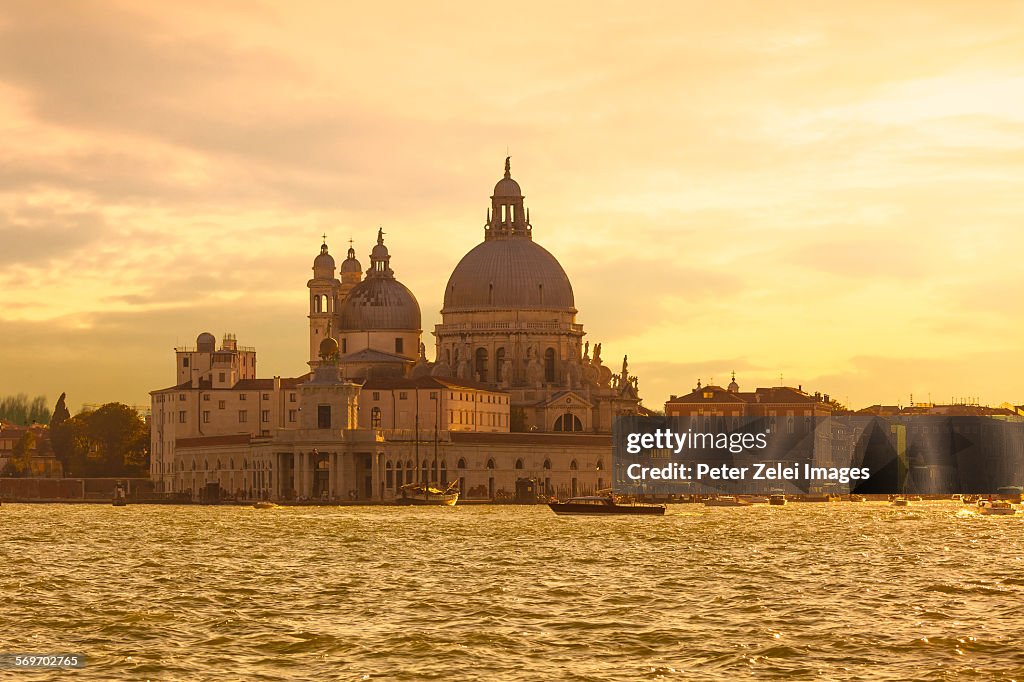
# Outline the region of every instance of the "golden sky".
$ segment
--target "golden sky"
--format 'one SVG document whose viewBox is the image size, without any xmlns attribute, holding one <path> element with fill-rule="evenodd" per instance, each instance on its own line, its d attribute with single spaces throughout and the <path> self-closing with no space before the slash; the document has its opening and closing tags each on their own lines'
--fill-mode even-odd
<svg viewBox="0 0 1024 682">
<path fill-rule="evenodd" d="M 1023 402 L 1024 252 L 1024 3 L 893 2 L 460 3 L 202 2 L 170 3 L 4 2 L 0 17 L 0 393 L 68 394 L 70 406 L 113 400 L 148 404 L 147 391 L 174 383 L 173 345 L 193 342 L 199 331 L 235 332 L 242 344 L 257 346 L 261 376 L 301 374 L 308 354 L 307 281 L 323 232 L 339 257 L 352 237 L 365 267 L 378 224 L 384 226 L 396 276 L 414 291 L 421 305 L 429 356 L 447 277 L 462 255 L 481 240 L 488 197 L 509 149 L 514 177 L 523 185 L 537 240 L 560 260 L 573 282 L 580 321 L 615 369 L 626 352 L 649 408 L 708 380 L 724 384 L 733 368 L 743 389 L 786 383 L 824 392 L 855 406 L 973 396 L 986 403 Z"/>
</svg>

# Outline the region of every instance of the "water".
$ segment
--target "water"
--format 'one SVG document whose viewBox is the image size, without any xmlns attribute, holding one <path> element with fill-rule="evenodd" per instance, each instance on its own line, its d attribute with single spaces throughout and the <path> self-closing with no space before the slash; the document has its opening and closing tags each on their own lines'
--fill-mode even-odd
<svg viewBox="0 0 1024 682">
<path fill-rule="evenodd" d="M 901 510 L 879 503 L 739 508 L 671 507 L 665 518 L 557 518 L 545 507 L 369 508 L 252 508 L 5 504 L 0 509 L 0 653 L 85 653 L 89 663 L 83 671 L 0 672 L 10 679 L 423 680 L 889 679 L 893 680 L 1024 679 L 1024 517 L 979 517 L 952 503 L 927 503 Z"/>
</svg>

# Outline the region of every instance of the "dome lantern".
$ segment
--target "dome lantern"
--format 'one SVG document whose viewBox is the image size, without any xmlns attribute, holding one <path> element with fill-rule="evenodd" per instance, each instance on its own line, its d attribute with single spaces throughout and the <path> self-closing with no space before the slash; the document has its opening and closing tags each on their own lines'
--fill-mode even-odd
<svg viewBox="0 0 1024 682">
<path fill-rule="evenodd" d="M 495 186 L 491 199 L 492 203 L 485 226 L 485 239 L 497 239 L 514 237 L 532 239 L 532 226 L 530 225 L 528 213 L 524 211 L 524 198 L 519 184 L 511 177 L 510 168 L 510 157 L 506 157 L 504 175 Z"/>
</svg>

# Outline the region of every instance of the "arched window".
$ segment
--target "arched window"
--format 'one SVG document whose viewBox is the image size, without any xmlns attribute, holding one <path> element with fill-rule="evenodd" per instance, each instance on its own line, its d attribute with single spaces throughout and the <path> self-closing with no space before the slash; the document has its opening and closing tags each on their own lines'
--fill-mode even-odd
<svg viewBox="0 0 1024 682">
<path fill-rule="evenodd" d="M 505 358 L 505 348 L 498 348 L 496 352 L 495 365 L 495 378 L 497 382 L 501 382 L 505 380 L 503 367 Z"/>
<path fill-rule="evenodd" d="M 603 470 L 603 460 L 599 459 L 598 458 L 596 465 L 596 470 L 599 471 Z"/>
<path fill-rule="evenodd" d="M 524 464 L 522 459 L 517 459 L 515 463 L 515 467 L 518 471 L 518 469 L 522 469 L 524 468 Z"/>
<path fill-rule="evenodd" d="M 495 469 L 495 464 L 493 459 L 488 459 L 487 464 L 487 469 Z"/>
<path fill-rule="evenodd" d="M 440 468 L 441 484 L 447 484 L 448 480 L 447 479 L 447 467 L 446 463 L 443 459 L 440 464 Z"/>
<path fill-rule="evenodd" d="M 545 381 L 552 384 L 555 380 L 555 350 L 552 348 L 548 348 L 544 354 L 544 369 Z"/>
<path fill-rule="evenodd" d="M 578 470 L 578 466 L 577 462 L 574 458 L 570 464 L 570 470 Z"/>
<path fill-rule="evenodd" d="M 232 457 L 229 461 L 229 469 L 234 470 L 234 462 Z"/>
<path fill-rule="evenodd" d="M 428 469 L 428 463 L 425 459 L 421 465 L 421 470 L 422 474 L 421 481 L 424 482 L 429 482 L 430 480 Z"/>
<path fill-rule="evenodd" d="M 565 432 L 579 432 L 583 431 L 582 423 L 578 417 L 570 413 L 565 413 L 557 418 L 554 425 L 554 431 Z"/>
<path fill-rule="evenodd" d="M 552 467 L 550 459 L 545 459 L 543 463 L 543 468 L 549 471 Z"/>
<path fill-rule="evenodd" d="M 380 429 L 382 422 L 382 414 L 380 408 L 375 406 L 371 411 L 371 428 L 376 429 Z"/>
<path fill-rule="evenodd" d="M 203 469 L 204 471 L 208 471 L 209 469 L 209 461 L 204 459 L 204 465 Z"/>
<path fill-rule="evenodd" d="M 389 459 L 386 463 L 386 488 L 392 488 L 394 484 L 394 474 L 392 464 Z"/>
<path fill-rule="evenodd" d="M 323 312 L 321 309 L 321 299 L 320 295 L 314 295 L 313 300 L 313 309 L 314 313 L 319 313 Z"/>
<path fill-rule="evenodd" d="M 396 487 L 399 487 L 403 485 L 403 475 L 402 462 L 398 461 L 396 465 L 396 469 L 395 473 L 396 479 Z"/>
<path fill-rule="evenodd" d="M 486 348 L 480 347 L 475 351 L 475 370 L 479 381 L 483 382 L 487 382 L 488 378 L 487 366 L 488 362 L 488 352 Z"/>
<path fill-rule="evenodd" d="M 467 468 L 466 465 L 466 461 L 464 458 L 460 458 L 457 463 L 457 468 L 459 469 L 463 469 Z"/>
</svg>

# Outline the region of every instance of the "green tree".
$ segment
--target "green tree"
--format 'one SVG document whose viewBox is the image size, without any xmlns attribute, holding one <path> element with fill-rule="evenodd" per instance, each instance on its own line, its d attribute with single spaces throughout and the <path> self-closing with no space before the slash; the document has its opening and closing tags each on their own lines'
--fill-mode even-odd
<svg viewBox="0 0 1024 682">
<path fill-rule="evenodd" d="M 49 412 L 45 396 L 38 396 L 30 400 L 27 394 L 22 393 L 17 395 L 0 398 L 0 418 L 21 425 L 29 425 L 33 423 L 46 423 L 49 418 Z"/>
<path fill-rule="evenodd" d="M 145 475 L 149 465 L 148 458 L 149 428 L 134 409 L 121 403 L 107 403 L 96 410 L 76 416 L 70 421 L 81 420 L 84 424 L 84 431 L 88 443 L 85 461 L 88 474 L 96 476 L 114 476 Z"/>
<path fill-rule="evenodd" d="M 62 393 L 59 398 L 49 422 L 50 430 L 50 442 L 56 458 L 61 462 L 63 470 L 65 476 L 81 475 L 81 463 L 82 457 L 76 457 L 76 425 L 71 423 L 71 416 L 66 405 L 66 394 Z"/>
</svg>

